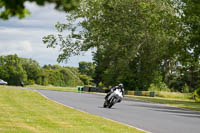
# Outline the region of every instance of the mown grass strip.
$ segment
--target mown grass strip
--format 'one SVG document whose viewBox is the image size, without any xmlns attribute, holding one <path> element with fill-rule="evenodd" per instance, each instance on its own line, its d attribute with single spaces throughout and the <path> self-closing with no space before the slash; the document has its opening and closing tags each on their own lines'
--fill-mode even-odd
<svg viewBox="0 0 200 133">
<path fill-rule="evenodd" d="M 93 115 L 81 112 L 61 105 L 47 99 L 43 97 L 38 93 L 30 90 L 25 90 L 4 88 L 0 88 L 0 132 L 3 133 L 41 133 L 39 132 L 46 133 L 123 133 L 141 133 L 144 131 L 140 131 L 125 125 L 110 121 L 98 116 Z"/>
<path fill-rule="evenodd" d="M 38 89 L 48 90 L 63 91 L 74 92 L 78 92 L 78 91 L 76 87 L 62 87 L 52 86 L 48 86 L 34 85 L 27 85 L 29 86 L 25 86 L 25 88 Z"/>
</svg>

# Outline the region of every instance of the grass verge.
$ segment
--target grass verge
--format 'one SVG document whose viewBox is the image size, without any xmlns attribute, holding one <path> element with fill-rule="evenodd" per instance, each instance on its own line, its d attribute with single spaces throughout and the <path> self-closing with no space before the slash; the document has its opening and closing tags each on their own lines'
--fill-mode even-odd
<svg viewBox="0 0 200 133">
<path fill-rule="evenodd" d="M 137 130 L 128 126 L 107 120 L 101 117 L 81 112 L 58 104 L 43 97 L 39 93 L 29 90 L 14 89 L 4 88 L 0 88 L 0 133 L 37 133 L 41 132 L 46 133 L 122 133 L 120 132 L 127 133 L 142 133 L 142 131 Z"/>
<path fill-rule="evenodd" d="M 78 92 L 77 88 L 75 87 L 64 87 L 50 86 L 52 85 L 48 86 L 34 85 L 29 85 L 24 87 L 27 88 L 38 89 L 49 90 L 62 91 L 77 92 Z"/>
<path fill-rule="evenodd" d="M 157 98 L 158 97 L 166 98 L 175 99 L 188 100 L 192 100 L 193 94 L 191 93 L 187 93 L 173 92 L 167 92 L 161 91 L 157 91 L 155 93 Z"/>
<path fill-rule="evenodd" d="M 133 98 L 139 100 L 141 100 L 155 103 L 166 104 L 172 106 L 184 108 L 193 110 L 198 111 L 200 111 L 200 103 L 194 101 L 194 100 L 175 99 L 165 98 L 155 97 L 151 97 L 137 96 L 129 95 L 126 97 Z"/>
</svg>

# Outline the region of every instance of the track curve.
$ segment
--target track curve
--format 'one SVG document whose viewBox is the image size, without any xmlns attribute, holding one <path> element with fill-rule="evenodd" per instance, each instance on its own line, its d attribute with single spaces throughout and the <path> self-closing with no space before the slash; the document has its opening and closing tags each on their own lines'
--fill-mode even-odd
<svg viewBox="0 0 200 133">
<path fill-rule="evenodd" d="M 200 133 L 200 125 L 199 127 L 200 119 L 200 112 L 197 112 L 179 108 L 166 106 L 161 104 L 150 103 L 142 101 L 134 100 L 124 100 L 120 103 L 115 105 L 110 109 L 107 109 L 102 107 L 104 100 L 104 96 L 96 94 L 79 93 L 67 92 L 56 91 L 42 90 L 36 90 L 40 93 L 49 99 L 73 108 L 86 112 L 97 115 L 116 121 L 147 131 L 154 133 Z"/>
</svg>

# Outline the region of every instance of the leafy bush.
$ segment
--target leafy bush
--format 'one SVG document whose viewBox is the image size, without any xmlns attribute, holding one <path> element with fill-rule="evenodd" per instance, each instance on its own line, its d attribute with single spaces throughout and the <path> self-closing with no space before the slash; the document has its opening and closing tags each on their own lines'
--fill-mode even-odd
<svg viewBox="0 0 200 133">
<path fill-rule="evenodd" d="M 200 102 L 200 88 L 199 88 L 195 90 L 193 94 L 193 96 L 196 102 Z"/>
<path fill-rule="evenodd" d="M 158 84 L 156 84 L 152 83 L 149 88 L 148 90 L 151 91 L 165 91 L 170 92 L 170 90 L 165 83 L 161 82 Z"/>
<path fill-rule="evenodd" d="M 103 88 L 104 86 L 102 82 L 99 82 L 98 87 Z"/>
<path fill-rule="evenodd" d="M 155 85 L 156 84 L 151 84 L 149 89 L 147 90 L 152 91 L 156 91 L 156 96 L 159 97 L 168 98 L 183 99 L 192 99 L 192 94 L 190 93 L 186 93 L 188 90 L 189 92 L 188 88 L 190 87 L 186 86 L 185 85 L 185 89 L 184 87 L 183 90 L 185 93 L 175 92 L 170 92 L 170 90 L 165 83 L 161 82 L 159 84 Z"/>
<path fill-rule="evenodd" d="M 170 92 L 170 90 L 164 82 L 161 82 L 159 85 L 159 86 L 161 90 L 161 91 L 165 91 Z"/>
<path fill-rule="evenodd" d="M 155 84 L 151 84 L 149 88 L 147 89 L 150 91 L 160 91 L 160 87 L 159 89 Z"/>
<path fill-rule="evenodd" d="M 186 84 L 185 84 L 182 89 L 182 93 L 189 93 L 190 89 L 190 87 Z"/>
<path fill-rule="evenodd" d="M 148 90 L 151 91 L 165 91 L 170 92 L 170 90 L 167 85 L 163 82 L 162 76 L 160 72 L 154 72 L 154 79 Z"/>
<path fill-rule="evenodd" d="M 84 84 L 85 85 L 90 85 L 92 80 L 92 78 L 84 74 L 82 74 L 81 76 L 80 74 L 80 79 Z"/>
<path fill-rule="evenodd" d="M 34 85 L 35 83 L 35 81 L 33 80 L 28 80 L 28 84 L 30 85 Z"/>
</svg>

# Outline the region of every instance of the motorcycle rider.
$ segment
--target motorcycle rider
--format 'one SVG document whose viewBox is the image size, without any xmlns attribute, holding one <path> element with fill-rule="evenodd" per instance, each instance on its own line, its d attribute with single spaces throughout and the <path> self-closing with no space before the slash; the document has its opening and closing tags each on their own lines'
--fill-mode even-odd
<svg viewBox="0 0 200 133">
<path fill-rule="evenodd" d="M 122 83 L 119 84 L 119 85 L 112 88 L 110 90 L 105 97 L 105 100 L 108 100 L 108 98 L 116 89 L 120 89 L 120 92 L 121 90 L 123 97 L 124 95 L 124 87 Z M 120 100 L 117 102 L 121 102 L 121 98 Z"/>
</svg>

